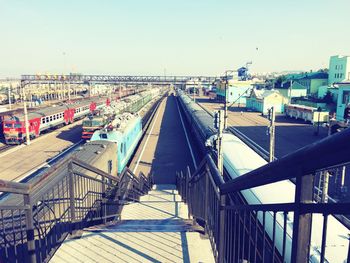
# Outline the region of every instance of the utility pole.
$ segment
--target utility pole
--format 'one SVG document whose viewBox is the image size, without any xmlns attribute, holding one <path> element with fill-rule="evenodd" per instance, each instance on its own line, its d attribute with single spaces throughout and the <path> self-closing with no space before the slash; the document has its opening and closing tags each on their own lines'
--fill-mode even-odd
<svg viewBox="0 0 350 263">
<path fill-rule="evenodd" d="M 8 90 L 8 97 L 9 109 L 11 110 L 12 107 L 11 102 L 11 94 L 12 84 L 10 83 Z"/>
<path fill-rule="evenodd" d="M 225 78 L 225 89 L 224 104 L 224 129 L 228 128 L 227 127 L 227 116 L 228 118 L 227 113 L 227 95 L 228 79 L 228 74 L 227 76 L 228 71 L 226 71 Z"/>
<path fill-rule="evenodd" d="M 26 139 L 26 145 L 30 145 L 30 141 L 29 128 L 28 115 L 27 110 L 26 99 L 24 90 L 24 86 L 23 84 L 22 89 L 23 102 L 24 112 L 25 125 Z"/>
<path fill-rule="evenodd" d="M 322 193 L 322 197 L 321 202 L 323 203 L 327 203 L 328 201 L 328 193 L 329 177 L 329 172 L 327 171 L 325 171 L 322 173 L 323 177 L 323 182 Z"/>
<path fill-rule="evenodd" d="M 268 111 L 268 118 L 270 122 L 269 126 L 268 127 L 268 133 L 270 137 L 269 154 L 269 162 L 271 162 L 274 160 L 275 142 L 275 114 L 274 107 L 271 107 Z"/>
<path fill-rule="evenodd" d="M 223 158 L 222 141 L 224 125 L 224 111 L 222 110 L 220 110 L 214 113 L 214 128 L 216 128 L 218 132 L 217 135 L 216 143 L 213 145 L 216 145 L 217 153 L 217 166 L 220 173 L 223 177 Z"/>
</svg>

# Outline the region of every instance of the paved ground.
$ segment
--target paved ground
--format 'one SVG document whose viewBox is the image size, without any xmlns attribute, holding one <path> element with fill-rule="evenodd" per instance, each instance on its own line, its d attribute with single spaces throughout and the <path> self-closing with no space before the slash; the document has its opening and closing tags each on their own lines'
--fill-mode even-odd
<svg viewBox="0 0 350 263">
<path fill-rule="evenodd" d="M 31 170 L 52 158 L 58 154 L 63 150 L 80 141 L 81 137 L 81 121 L 77 122 L 43 135 L 36 139 L 28 146 L 22 145 L 15 149 L 13 148 L 9 151 L 0 154 L 0 179 L 15 181 L 22 177 Z"/>
<path fill-rule="evenodd" d="M 146 134 L 130 166 L 131 170 L 137 175 L 141 172 L 146 175 L 153 174 L 156 184 L 171 184 L 175 183 L 175 175 L 176 171 L 185 170 L 188 164 L 193 169 L 190 152 L 188 147 L 177 107 L 175 96 L 170 96 L 161 103 L 153 121 L 150 126 L 151 128 Z"/>
<path fill-rule="evenodd" d="M 107 226 L 103 225 L 85 229 L 80 239 L 67 239 L 55 254 L 50 262 L 144 262 L 214 262 L 213 256 L 209 239 L 205 239 L 197 232 L 193 232 L 193 228 L 190 220 L 188 220 L 188 212 L 187 205 L 180 201 L 180 197 L 174 189 L 174 185 L 155 185 L 154 190 L 150 191 L 148 195 L 141 197 L 140 202 L 128 205 L 123 209 L 120 222 Z"/>
<path fill-rule="evenodd" d="M 284 116 L 276 116 L 276 144 L 275 153 L 278 158 L 297 150 L 307 145 L 315 142 L 326 137 L 328 131 L 326 128 L 320 127 L 320 132 L 319 136 L 313 135 L 317 128 L 310 124 L 300 120 L 291 119 Z M 239 108 L 235 105 L 229 108 L 228 117 L 228 124 L 233 126 L 242 132 L 247 136 L 265 149 L 269 150 L 269 138 L 266 134 L 269 121 L 259 113 L 246 111 L 245 108 Z M 221 108 L 223 104 L 212 101 L 205 97 L 200 97 L 195 100 L 209 110 L 213 111 Z"/>
</svg>

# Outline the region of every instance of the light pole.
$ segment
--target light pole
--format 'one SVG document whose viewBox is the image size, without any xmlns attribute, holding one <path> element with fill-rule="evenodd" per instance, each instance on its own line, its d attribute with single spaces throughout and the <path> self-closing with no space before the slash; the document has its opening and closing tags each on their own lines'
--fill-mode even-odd
<svg viewBox="0 0 350 263">
<path fill-rule="evenodd" d="M 24 115 L 25 126 L 26 138 L 26 145 L 30 145 L 30 141 L 29 128 L 28 115 L 27 110 L 26 99 L 24 89 L 25 85 L 24 83 L 23 85 L 21 81 L 22 94 L 23 98 Z"/>
<path fill-rule="evenodd" d="M 236 71 L 232 70 L 226 70 L 225 73 L 225 88 L 224 105 L 224 129 L 228 128 L 227 127 L 227 117 L 228 119 L 227 112 L 227 96 L 228 80 L 228 73 L 232 73 Z"/>
</svg>

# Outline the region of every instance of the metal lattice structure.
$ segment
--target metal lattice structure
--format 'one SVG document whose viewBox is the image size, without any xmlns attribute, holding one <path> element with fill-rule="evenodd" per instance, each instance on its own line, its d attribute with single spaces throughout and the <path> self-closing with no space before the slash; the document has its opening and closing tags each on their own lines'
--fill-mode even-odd
<svg viewBox="0 0 350 263">
<path fill-rule="evenodd" d="M 216 78 L 212 76 L 147 76 L 107 75 L 91 75 L 71 74 L 69 75 L 21 75 L 21 82 L 28 83 L 53 83 L 60 82 L 83 83 L 121 83 L 144 84 L 173 84 L 177 85 L 179 84 L 183 84 L 189 81 L 197 82 L 203 84 L 208 84 L 212 83 Z"/>
</svg>

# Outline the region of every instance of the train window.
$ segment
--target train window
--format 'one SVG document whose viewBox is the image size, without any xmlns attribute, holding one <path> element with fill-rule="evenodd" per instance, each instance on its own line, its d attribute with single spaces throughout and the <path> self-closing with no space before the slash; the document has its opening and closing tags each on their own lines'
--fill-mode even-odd
<svg viewBox="0 0 350 263">
<path fill-rule="evenodd" d="M 108 139 L 108 137 L 106 133 L 101 133 L 100 136 L 101 139 Z"/>
<path fill-rule="evenodd" d="M 49 122 L 49 117 L 44 118 L 46 119 L 46 122 Z"/>
<path fill-rule="evenodd" d="M 14 126 L 14 128 L 21 128 L 21 123 L 15 123 Z"/>
<path fill-rule="evenodd" d="M 41 121 L 41 123 L 45 123 L 46 119 L 44 118 L 42 118 Z"/>
<path fill-rule="evenodd" d="M 121 143 L 120 152 L 123 153 L 123 143 Z"/>
<path fill-rule="evenodd" d="M 53 118 L 53 120 L 56 120 L 56 115 L 54 115 Z"/>
<path fill-rule="evenodd" d="M 51 116 L 49 118 L 51 122 L 53 120 L 53 116 Z"/>
<path fill-rule="evenodd" d="M 6 128 L 12 128 L 13 126 L 13 124 L 11 123 L 5 123 L 4 126 Z"/>
</svg>

